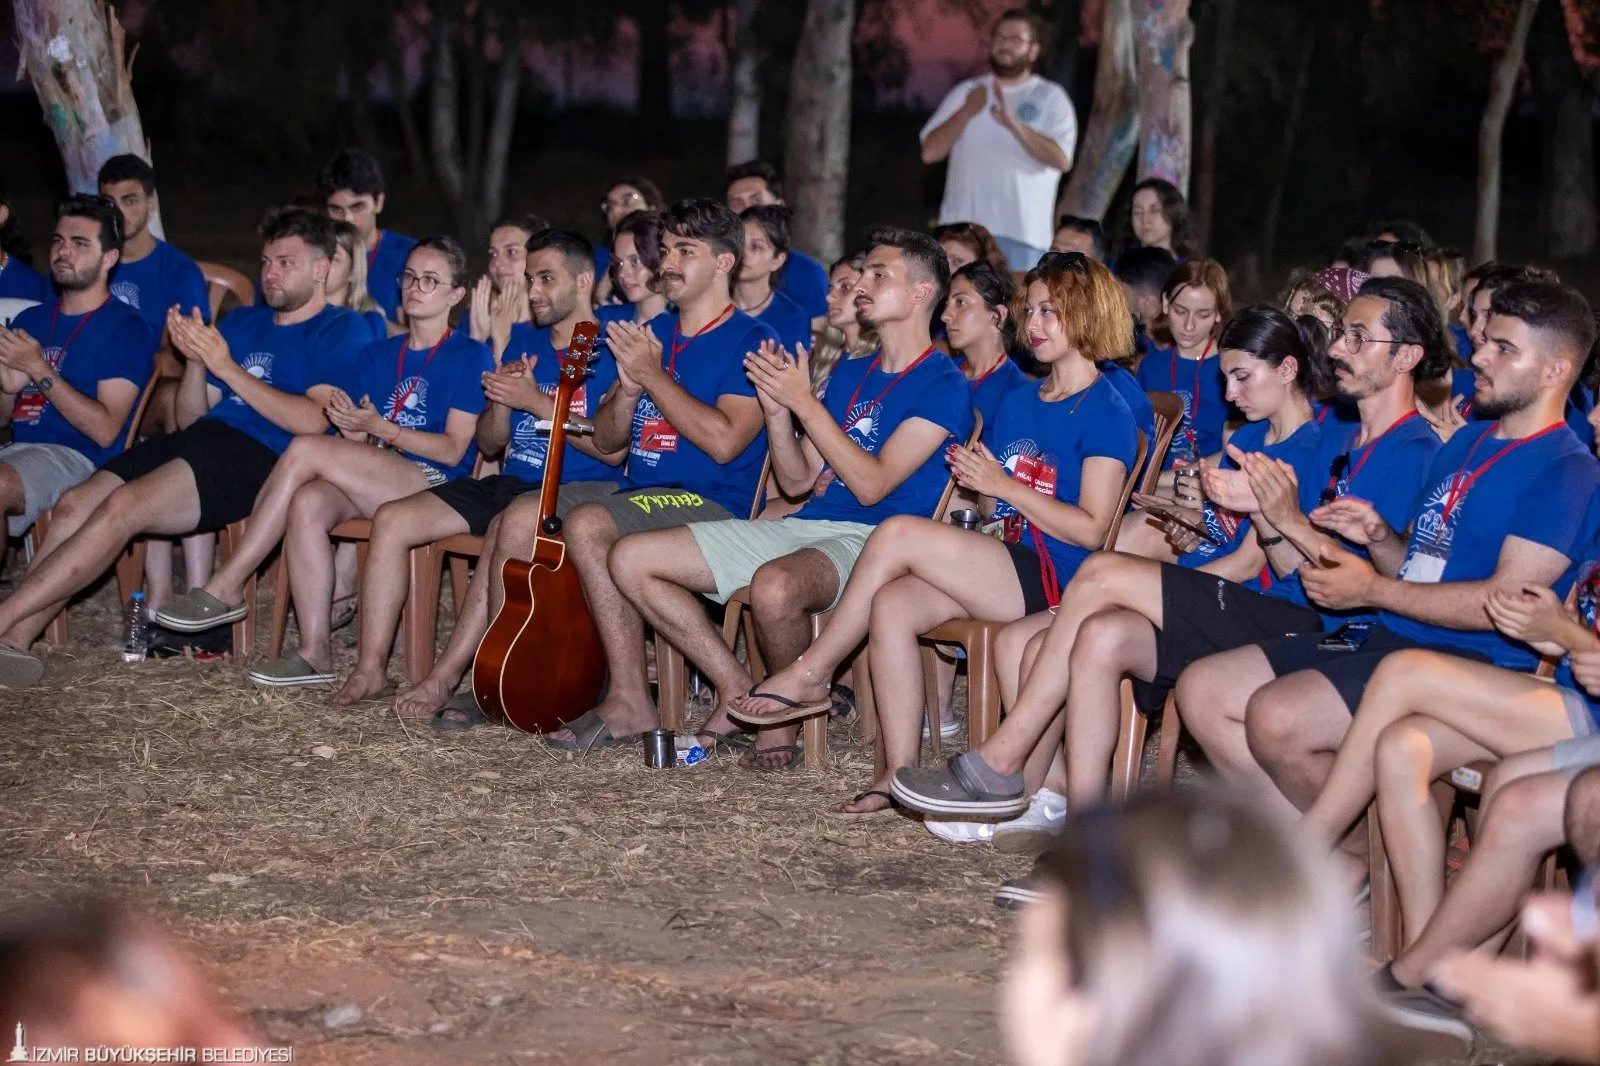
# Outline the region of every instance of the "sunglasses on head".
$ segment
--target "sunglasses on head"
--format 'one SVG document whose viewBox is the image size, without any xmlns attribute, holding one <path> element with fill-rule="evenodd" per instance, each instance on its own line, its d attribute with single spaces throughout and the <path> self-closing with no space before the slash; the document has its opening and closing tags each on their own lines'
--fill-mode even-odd
<svg viewBox="0 0 1600 1066">
<path fill-rule="evenodd" d="M 1346 453 L 1336 457 L 1330 465 L 1330 484 L 1321 493 L 1319 497 L 1320 503 L 1324 505 L 1330 504 L 1338 498 L 1337 485 L 1344 477 L 1350 466 L 1350 455 Z"/>
</svg>

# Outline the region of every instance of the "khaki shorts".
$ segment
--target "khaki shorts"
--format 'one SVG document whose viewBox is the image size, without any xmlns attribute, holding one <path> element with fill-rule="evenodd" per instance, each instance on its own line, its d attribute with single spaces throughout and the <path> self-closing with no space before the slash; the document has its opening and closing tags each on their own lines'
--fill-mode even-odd
<svg viewBox="0 0 1600 1066">
<path fill-rule="evenodd" d="M 18 442 L 0 446 L 0 462 L 14 470 L 22 484 L 24 500 L 22 513 L 8 516 L 7 529 L 10 536 L 21 537 L 41 513 L 52 508 L 67 491 L 88 479 L 95 471 L 95 465 L 79 451 L 67 446 L 53 443 Z"/>
<path fill-rule="evenodd" d="M 599 496 L 588 501 L 604 508 L 611 517 L 620 536 L 671 528 L 697 523 L 727 520 L 733 517 L 727 509 L 707 497 L 677 488 L 665 487 L 632 489 Z"/>
<path fill-rule="evenodd" d="M 874 527 L 866 524 L 833 521 L 785 518 L 775 521 L 731 520 L 696 524 L 689 527 L 716 582 L 716 592 L 708 597 L 722 604 L 736 591 L 748 585 L 758 568 L 808 547 L 823 553 L 833 565 L 838 575 L 838 588 L 833 602 L 837 603 L 854 565 Z"/>
</svg>

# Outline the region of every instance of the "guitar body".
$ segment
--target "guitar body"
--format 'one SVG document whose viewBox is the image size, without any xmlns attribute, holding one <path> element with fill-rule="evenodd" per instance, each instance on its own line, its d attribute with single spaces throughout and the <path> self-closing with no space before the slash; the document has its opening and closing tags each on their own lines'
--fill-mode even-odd
<svg viewBox="0 0 1600 1066">
<path fill-rule="evenodd" d="M 605 677 L 606 659 L 574 566 L 568 560 L 561 540 L 539 536 L 531 560 L 507 560 L 503 567 L 504 603 L 480 642 L 472 669 L 473 694 L 486 717 L 532 733 L 552 732 L 597 703 Z"/>
</svg>

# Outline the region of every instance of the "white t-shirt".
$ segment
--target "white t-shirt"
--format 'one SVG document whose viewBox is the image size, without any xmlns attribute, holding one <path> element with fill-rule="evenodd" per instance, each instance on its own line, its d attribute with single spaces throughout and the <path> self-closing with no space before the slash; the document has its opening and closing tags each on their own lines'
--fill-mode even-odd
<svg viewBox="0 0 1600 1066">
<path fill-rule="evenodd" d="M 1050 247 L 1053 237 L 1053 212 L 1061 171 L 1034 159 L 1016 136 L 1000 124 L 987 108 L 969 121 L 950 151 L 946 185 L 938 222 L 977 221 L 994 233 L 1041 249 Z M 1057 142 L 1069 159 L 1073 157 L 1077 136 L 1077 118 L 1071 101 L 1063 87 L 1034 74 L 1017 86 L 1002 89 L 1006 106 L 1022 123 Z M 988 85 L 992 101 L 997 87 L 989 74 L 957 83 L 940 105 L 918 135 L 922 140 L 960 110 L 973 86 Z"/>
</svg>

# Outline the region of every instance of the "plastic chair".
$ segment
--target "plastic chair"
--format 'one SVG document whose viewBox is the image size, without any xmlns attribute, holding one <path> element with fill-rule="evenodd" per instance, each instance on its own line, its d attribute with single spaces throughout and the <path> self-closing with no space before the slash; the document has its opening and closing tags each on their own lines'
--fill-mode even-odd
<svg viewBox="0 0 1600 1066">
<path fill-rule="evenodd" d="M 198 266 L 207 284 L 210 306 L 211 322 L 216 323 L 226 297 L 231 293 L 241 307 L 255 304 L 255 292 L 253 283 L 241 272 L 219 264 L 199 261 Z"/>
</svg>

